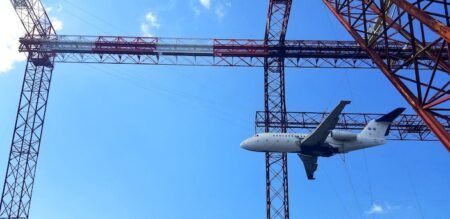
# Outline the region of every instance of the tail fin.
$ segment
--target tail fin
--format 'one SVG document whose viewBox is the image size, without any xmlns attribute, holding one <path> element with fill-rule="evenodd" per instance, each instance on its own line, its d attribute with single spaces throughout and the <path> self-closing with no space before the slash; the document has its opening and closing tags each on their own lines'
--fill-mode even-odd
<svg viewBox="0 0 450 219">
<path fill-rule="evenodd" d="M 360 136 L 374 138 L 383 138 L 389 134 L 389 131 L 391 123 L 406 109 L 404 108 L 397 108 L 389 113 L 375 120 L 371 120 L 366 126 L 360 134 Z"/>
</svg>

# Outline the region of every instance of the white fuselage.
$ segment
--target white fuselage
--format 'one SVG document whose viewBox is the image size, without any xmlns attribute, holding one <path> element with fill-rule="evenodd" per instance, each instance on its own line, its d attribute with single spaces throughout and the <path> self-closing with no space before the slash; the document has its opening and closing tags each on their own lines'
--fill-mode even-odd
<svg viewBox="0 0 450 219">
<path fill-rule="evenodd" d="M 270 152 L 291 153 L 317 153 L 316 156 L 321 156 L 320 151 L 316 152 L 311 152 L 311 147 L 308 147 L 308 152 L 306 152 L 306 148 L 302 148 L 301 142 L 309 135 L 307 134 L 279 133 L 261 133 L 247 139 L 241 143 L 241 147 L 247 150 L 261 152 Z M 376 138 L 355 134 L 357 138 L 350 140 L 337 140 L 329 135 L 321 147 L 317 147 L 318 150 L 322 149 L 325 144 L 331 153 L 342 153 L 374 146 L 385 144 L 386 142 L 385 138 Z M 329 157 L 332 154 L 328 154 Z"/>
</svg>

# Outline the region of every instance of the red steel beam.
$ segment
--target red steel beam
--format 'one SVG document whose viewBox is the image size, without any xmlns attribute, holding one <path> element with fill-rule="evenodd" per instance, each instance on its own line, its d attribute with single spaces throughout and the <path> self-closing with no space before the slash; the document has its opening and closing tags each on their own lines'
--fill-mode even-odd
<svg viewBox="0 0 450 219">
<path fill-rule="evenodd" d="M 450 28 L 447 26 L 438 21 L 422 10 L 419 9 L 405 0 L 392 0 L 392 2 L 396 4 L 399 7 L 406 11 L 410 15 L 421 21 L 422 23 L 426 25 L 432 30 L 443 38 L 444 38 L 447 43 L 450 43 Z M 448 7 L 446 6 L 444 5 L 444 7 Z"/>
<path fill-rule="evenodd" d="M 338 20 L 351 35 L 358 43 L 372 58 L 375 63 L 394 86 L 413 108 L 442 143 L 447 149 L 450 153 L 450 135 L 440 122 L 438 121 L 433 113 L 423 107 L 421 102 L 396 75 L 391 72 L 391 70 L 377 53 L 367 46 L 366 42 L 351 25 L 337 10 L 332 4 L 332 3 L 326 0 L 323 0 L 324 3 L 335 16 Z"/>
<path fill-rule="evenodd" d="M 416 44 L 415 46 L 416 46 L 421 49 L 424 49 L 425 46 L 424 46 L 419 42 L 417 40 L 413 39 L 410 38 L 410 34 L 399 24 L 394 21 L 393 19 L 388 16 L 384 16 L 380 9 L 374 4 L 369 0 L 364 0 L 363 3 L 366 4 L 368 8 L 369 8 L 380 17 L 384 17 L 388 25 L 392 25 L 392 29 L 393 28 L 399 32 L 402 36 L 409 40 L 413 40 Z M 436 50 L 435 51 L 425 50 L 425 52 L 423 52 L 431 58 L 429 59 L 436 60 L 438 56 L 438 55 L 435 54 Z M 439 62 L 439 64 L 444 70 L 449 71 L 450 71 L 450 64 L 447 62 Z"/>
</svg>

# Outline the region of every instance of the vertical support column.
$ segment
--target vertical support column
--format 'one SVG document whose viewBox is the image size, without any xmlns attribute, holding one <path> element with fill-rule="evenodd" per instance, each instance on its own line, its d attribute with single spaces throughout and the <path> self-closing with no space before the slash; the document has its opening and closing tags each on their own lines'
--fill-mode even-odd
<svg viewBox="0 0 450 219">
<path fill-rule="evenodd" d="M 275 58 L 265 58 L 264 63 L 264 80 L 265 110 L 265 132 L 280 132 L 285 133 L 287 130 L 285 92 L 284 58 L 281 58 L 284 51 L 277 51 L 280 56 Z M 266 213 L 268 219 L 273 219 L 277 218 L 284 219 L 289 219 L 288 179 L 287 162 L 287 157 L 286 153 L 265 153 L 266 163 Z M 269 47 L 284 46 L 286 30 L 287 28 L 292 0 L 271 0 L 270 2 L 265 35 L 265 44 Z M 280 126 L 275 128 L 269 126 L 270 123 L 280 124 Z"/>
<path fill-rule="evenodd" d="M 48 99 L 53 67 L 49 66 L 37 66 L 30 61 L 32 56 L 30 54 L 26 67 L 15 126 L 13 136 L 9 158 L 0 205 L 0 218 L 29 218 L 29 213 L 38 158 Z"/>
<path fill-rule="evenodd" d="M 285 94 L 284 61 L 282 58 L 270 58 L 266 60 L 265 72 L 264 76 L 265 80 L 265 132 L 278 133 L 276 132 L 286 133 L 287 130 Z M 288 177 L 287 164 L 287 153 L 266 153 L 266 196 L 267 218 L 270 219 L 278 218 L 289 219 Z M 269 127 L 271 123 L 280 124 L 280 127 Z"/>
</svg>

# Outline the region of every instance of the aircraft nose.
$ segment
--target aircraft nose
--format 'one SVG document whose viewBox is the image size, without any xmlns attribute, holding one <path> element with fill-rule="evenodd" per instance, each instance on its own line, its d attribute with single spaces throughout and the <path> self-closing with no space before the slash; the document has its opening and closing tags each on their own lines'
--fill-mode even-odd
<svg viewBox="0 0 450 219">
<path fill-rule="evenodd" d="M 254 140 L 253 138 L 249 138 L 245 140 L 240 143 L 240 147 L 246 150 L 253 151 L 255 151 L 255 147 Z"/>
<path fill-rule="evenodd" d="M 240 147 L 244 149 L 247 149 L 248 151 L 248 147 L 249 143 L 248 145 L 248 139 L 245 140 L 240 143 Z"/>
<path fill-rule="evenodd" d="M 249 138 L 241 142 L 240 147 L 244 149 L 252 151 L 252 138 Z"/>
</svg>

